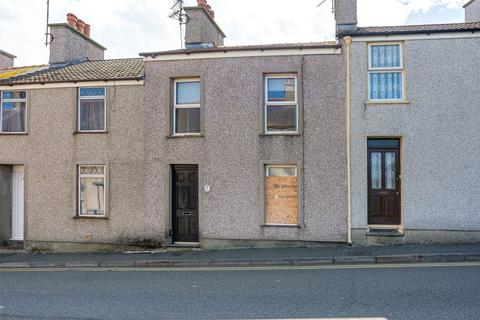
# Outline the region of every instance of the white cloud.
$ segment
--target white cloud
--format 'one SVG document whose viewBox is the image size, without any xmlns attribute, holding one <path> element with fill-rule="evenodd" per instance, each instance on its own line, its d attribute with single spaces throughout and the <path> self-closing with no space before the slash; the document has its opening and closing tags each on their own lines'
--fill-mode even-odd
<svg viewBox="0 0 480 320">
<path fill-rule="evenodd" d="M 358 15 L 359 25 L 364 26 L 393 25 L 399 25 L 404 24 L 410 14 L 415 13 L 427 13 L 435 6 L 443 6 L 449 9 L 454 9 L 461 10 L 463 5 L 464 0 L 358 0 Z"/>
<path fill-rule="evenodd" d="M 65 22 L 67 12 L 71 12 L 92 25 L 92 38 L 108 48 L 106 58 L 133 57 L 139 56 L 137 52 L 176 49 L 180 46 L 178 24 L 167 17 L 173 0 L 50 0 L 50 22 Z M 334 23 L 330 1 L 325 2 L 321 7 L 316 6 L 322 0 L 208 0 L 216 13 L 216 20 L 227 36 L 226 45 L 266 43 L 307 42 L 329 40 L 334 39 Z M 48 59 L 48 49 L 44 44 L 45 38 L 46 0 L 0 0 L 0 48 L 18 56 L 16 65 L 47 63 Z M 403 24 L 412 12 L 428 13 L 431 8 L 437 5 L 460 10 L 464 0 L 359 0 L 359 25 L 388 25 Z M 186 5 L 195 5 L 196 0 L 186 0 Z"/>
</svg>

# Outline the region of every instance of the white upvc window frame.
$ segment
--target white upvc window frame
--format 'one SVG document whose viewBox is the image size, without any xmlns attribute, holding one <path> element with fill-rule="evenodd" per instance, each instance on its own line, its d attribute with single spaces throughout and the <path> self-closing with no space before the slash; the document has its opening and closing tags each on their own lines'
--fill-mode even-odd
<svg viewBox="0 0 480 320">
<path fill-rule="evenodd" d="M 105 164 L 78 164 L 77 167 L 77 211 L 76 213 L 78 217 L 86 217 L 105 218 L 107 215 L 107 171 L 106 173 L 107 167 Z M 81 204 L 81 178 L 103 178 L 104 184 L 103 190 L 104 212 L 103 214 L 91 215 L 93 214 L 82 214 L 81 209 L 82 211 Z M 81 167 L 103 167 L 103 174 L 81 174 Z"/>
<path fill-rule="evenodd" d="M 270 176 L 269 172 L 269 168 L 294 168 L 295 170 L 295 177 L 297 177 L 297 182 L 298 180 L 298 165 L 284 164 L 266 164 L 264 167 L 264 179 L 263 183 L 265 184 L 265 178 Z M 264 217 L 265 225 L 268 226 L 285 226 L 289 227 L 294 226 L 298 226 L 299 224 L 299 213 L 298 207 L 300 204 L 299 200 L 300 198 L 300 193 L 297 185 L 297 196 L 298 194 L 297 203 L 297 223 L 295 224 L 279 223 L 266 223 L 267 217 L 266 205 L 265 204 L 264 211 Z M 265 196 L 267 191 L 265 187 L 264 188 L 264 198 Z"/>
<path fill-rule="evenodd" d="M 8 135 L 10 134 L 14 135 L 15 134 L 26 134 L 27 132 L 28 107 L 28 100 L 27 91 L 25 90 L 2 90 L 4 91 L 0 91 L 0 134 Z M 12 132 L 6 131 L 5 133 L 3 130 L 3 105 L 4 101 L 5 103 L 12 102 L 25 102 L 25 113 L 24 122 L 25 120 L 24 127 L 24 131 Z M 5 92 L 25 92 L 25 98 L 13 99 L 3 99 L 3 93 Z"/>
<path fill-rule="evenodd" d="M 269 168 L 294 168 L 295 170 L 295 177 L 298 177 L 298 170 L 297 165 L 283 164 L 269 164 L 265 165 L 265 177 L 269 177 Z"/>
<path fill-rule="evenodd" d="M 406 100 L 406 87 L 405 72 L 404 51 L 404 47 L 403 42 L 373 42 L 367 44 L 368 52 L 368 68 L 367 77 L 368 101 L 375 102 L 401 102 Z M 375 99 L 370 96 L 371 90 L 370 78 L 370 74 L 375 73 L 398 73 L 401 72 L 402 82 L 402 97 L 398 99 Z M 371 52 L 372 47 L 377 46 L 387 46 L 391 45 L 398 45 L 400 49 L 400 66 L 396 67 L 372 67 Z"/>
<path fill-rule="evenodd" d="M 77 132 L 86 133 L 103 133 L 107 132 L 107 104 L 106 106 L 107 100 L 107 88 L 105 87 L 99 86 L 97 87 L 78 87 L 77 90 L 77 97 L 78 95 L 77 104 Z M 80 108 L 81 100 L 95 100 L 102 99 L 103 97 L 104 105 L 104 129 L 102 130 L 81 130 L 81 121 Z M 99 96 L 81 96 L 80 93 L 81 89 L 90 89 L 88 88 L 95 89 L 104 89 L 104 94 L 103 96 L 97 95 Z"/>
<path fill-rule="evenodd" d="M 298 134 L 299 130 L 299 121 L 298 92 L 298 80 L 296 74 L 271 74 L 265 75 L 264 84 L 264 133 L 268 135 L 281 135 Z M 296 120 L 295 127 L 297 129 L 290 131 L 268 131 L 268 115 L 267 110 L 269 106 L 295 106 L 295 116 Z M 268 96 L 268 81 L 271 79 L 286 79 L 289 78 L 293 78 L 295 87 L 295 101 L 269 101 Z"/>
<path fill-rule="evenodd" d="M 202 96 L 202 88 L 201 79 L 198 77 L 193 77 L 191 78 L 187 78 L 175 79 L 173 84 L 174 86 L 173 106 L 172 129 L 173 129 L 172 134 L 174 136 L 201 136 L 202 126 L 201 106 Z M 176 109 L 193 109 L 197 107 L 200 111 L 200 132 L 182 133 L 176 133 Z M 200 85 L 200 102 L 197 104 L 177 104 L 177 83 L 184 83 L 186 82 L 198 82 Z"/>
</svg>

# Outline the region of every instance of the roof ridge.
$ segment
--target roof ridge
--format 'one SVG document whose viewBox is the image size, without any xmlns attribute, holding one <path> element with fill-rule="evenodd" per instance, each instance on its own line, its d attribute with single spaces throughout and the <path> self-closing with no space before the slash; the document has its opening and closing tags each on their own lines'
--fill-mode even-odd
<svg viewBox="0 0 480 320">
<path fill-rule="evenodd" d="M 391 28 L 419 26 L 419 27 L 430 26 L 438 26 L 459 25 L 465 25 L 476 24 L 480 24 L 480 22 L 455 22 L 451 23 L 435 23 L 417 24 L 413 24 L 393 25 L 371 26 L 361 26 L 357 27 L 360 29 L 365 28 Z"/>
</svg>

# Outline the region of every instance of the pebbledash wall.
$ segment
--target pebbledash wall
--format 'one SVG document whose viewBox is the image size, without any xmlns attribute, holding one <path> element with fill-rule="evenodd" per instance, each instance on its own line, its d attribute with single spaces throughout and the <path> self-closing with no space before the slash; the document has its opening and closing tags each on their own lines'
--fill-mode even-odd
<svg viewBox="0 0 480 320">
<path fill-rule="evenodd" d="M 480 170 L 478 164 L 480 153 L 479 109 L 480 105 L 480 58 L 480 33 L 463 33 L 410 35 L 382 37 L 353 37 L 350 50 L 350 86 L 351 90 L 350 111 L 350 145 L 353 242 L 357 244 L 376 242 L 406 242 L 410 243 L 447 242 L 472 242 L 480 240 Z M 403 237 L 376 239 L 367 236 L 367 137 L 401 137 L 401 209 Z M 367 44 L 378 41 L 397 42 L 403 44 L 406 82 L 406 104 L 367 104 L 368 54 Z"/>
<path fill-rule="evenodd" d="M 330 53 L 309 55 L 297 49 L 295 54 L 274 56 L 283 50 L 256 50 L 253 56 L 221 58 L 230 54 L 229 50 L 209 53 L 200 54 L 203 59 L 195 59 L 195 54 L 163 55 L 145 59 L 145 131 L 149 133 L 145 137 L 145 213 L 146 217 L 155 217 L 148 226 L 148 234 L 159 236 L 167 243 L 172 241 L 168 231 L 171 227 L 170 197 L 170 164 L 197 164 L 199 168 L 199 225 L 200 245 L 205 248 L 228 246 L 273 246 L 280 240 L 282 245 L 295 244 L 318 244 L 322 242 L 348 242 L 344 92 L 343 75 L 344 60 L 340 47 L 335 47 Z M 298 164 L 299 190 L 301 208 L 297 227 L 265 226 L 263 186 L 264 180 L 263 163 Z M 300 134 L 268 136 L 263 133 L 264 75 L 279 73 L 295 74 L 298 78 Z M 200 77 L 202 84 L 202 137 L 169 137 L 169 113 L 173 78 Z M 203 190 L 206 183 L 212 188 L 208 193 Z"/>
<path fill-rule="evenodd" d="M 46 247 L 60 250 L 89 249 L 89 244 L 102 243 L 145 244 L 145 225 L 151 221 L 144 214 L 144 168 L 143 156 L 144 152 L 143 107 L 139 101 L 143 101 L 143 85 L 124 85 L 107 86 L 107 133 L 76 133 L 77 88 L 72 84 L 64 88 L 53 88 L 47 84 L 44 89 L 27 89 L 27 135 L 2 135 L 0 141 L 0 164 L 11 164 L 25 165 L 25 247 Z M 105 164 L 107 168 L 107 218 L 84 218 L 76 216 L 77 186 L 76 167 L 80 164 Z M 95 245 L 90 249 L 98 249 L 102 246 Z M 147 242 L 157 241 L 148 238 Z M 22 88 L 14 86 L 15 91 Z"/>
</svg>

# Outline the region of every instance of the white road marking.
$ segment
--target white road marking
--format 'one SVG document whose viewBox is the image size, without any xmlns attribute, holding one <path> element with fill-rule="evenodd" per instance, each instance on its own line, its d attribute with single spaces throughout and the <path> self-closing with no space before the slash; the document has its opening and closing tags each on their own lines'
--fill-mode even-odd
<svg viewBox="0 0 480 320">
<path fill-rule="evenodd" d="M 337 265 L 333 264 L 325 265 L 303 266 L 269 266 L 223 267 L 190 267 L 156 268 L 138 268 L 134 267 L 118 268 L 1 268 L 0 273 L 5 272 L 193 272 L 244 271 L 277 271 L 300 270 L 327 270 L 350 269 L 379 269 L 402 268 L 419 268 L 442 267 L 480 267 L 480 262 L 474 261 L 470 262 L 429 263 L 415 263 L 393 264 L 368 264 L 346 265 Z"/>
</svg>

